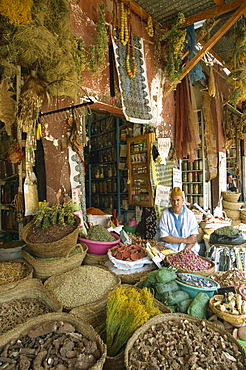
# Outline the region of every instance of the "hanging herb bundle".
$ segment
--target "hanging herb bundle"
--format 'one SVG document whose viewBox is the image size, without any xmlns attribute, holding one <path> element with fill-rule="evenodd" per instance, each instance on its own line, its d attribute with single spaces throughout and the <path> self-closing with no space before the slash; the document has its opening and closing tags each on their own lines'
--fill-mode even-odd
<svg viewBox="0 0 246 370">
<path fill-rule="evenodd" d="M 186 38 L 186 30 L 181 28 L 185 22 L 185 18 L 183 13 L 179 13 L 173 25 L 157 38 L 158 43 L 165 41 L 166 43 L 167 57 L 167 61 L 166 70 L 169 81 L 169 86 L 174 86 L 180 82 L 180 78 L 183 72 L 183 68 L 182 61 L 185 50 Z"/>
<path fill-rule="evenodd" d="M 135 330 L 144 324 L 150 318 L 161 313 L 159 309 L 155 308 L 153 304 L 153 295 L 145 288 L 138 290 L 135 288 L 131 288 L 119 287 L 110 294 L 108 299 L 106 311 L 106 342 L 109 356 L 116 356 L 122 349 Z"/>
<path fill-rule="evenodd" d="M 229 65 L 231 72 L 227 79 L 233 87 L 233 91 L 230 96 L 229 100 L 232 104 L 236 105 L 238 102 L 246 100 L 246 26 L 242 27 L 238 26 L 229 33 L 229 37 L 232 36 L 235 38 L 234 42 L 234 46 L 230 60 Z"/>
</svg>

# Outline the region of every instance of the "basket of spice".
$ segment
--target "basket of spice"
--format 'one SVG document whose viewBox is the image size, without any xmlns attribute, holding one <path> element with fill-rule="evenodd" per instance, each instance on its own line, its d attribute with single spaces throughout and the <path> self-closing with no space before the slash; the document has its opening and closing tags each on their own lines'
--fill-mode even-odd
<svg viewBox="0 0 246 370">
<path fill-rule="evenodd" d="M 120 285 L 120 279 L 113 273 L 107 269 L 100 266 L 87 265 L 83 265 L 61 274 L 54 275 L 47 279 L 44 283 L 46 289 L 52 292 L 57 299 L 61 304 L 65 310 L 69 311 L 77 306 L 89 304 L 89 303 L 93 304 L 108 295 L 108 293 L 119 285 Z"/>
<path fill-rule="evenodd" d="M 78 243 L 70 249 L 65 257 L 41 258 L 33 256 L 31 251 L 28 246 L 25 246 L 22 251 L 23 257 L 28 262 L 33 266 L 34 270 L 34 277 L 44 280 L 48 278 L 53 275 L 65 272 L 73 269 L 81 265 L 86 255 L 88 248 L 84 243 Z"/>
<path fill-rule="evenodd" d="M 108 249 L 109 249 L 116 245 L 120 240 L 120 239 L 117 233 L 110 232 L 105 228 L 102 225 L 98 224 L 99 225 L 92 226 L 88 231 L 87 238 L 83 238 L 79 237 L 78 239 L 84 243 L 88 246 L 88 253 L 102 255 L 107 253 Z"/>
<path fill-rule="evenodd" d="M 78 238 L 80 224 L 81 222 L 80 218 L 73 213 L 73 204 L 70 200 L 62 205 L 56 204 L 50 207 L 47 202 L 43 202 L 35 219 L 29 222 L 22 230 L 21 236 L 32 252 L 35 257 L 43 258 L 64 257 L 77 242 Z"/>
<path fill-rule="evenodd" d="M 246 323 L 246 302 L 239 293 L 229 292 L 224 295 L 215 295 L 210 299 L 209 304 L 210 309 L 216 314 L 216 316 L 234 325 L 238 325 Z"/>
<path fill-rule="evenodd" d="M 206 320 L 179 313 L 168 313 L 153 317 L 138 329 L 134 333 L 128 341 L 124 353 L 124 361 L 127 370 L 148 369 L 152 368 L 159 369 L 161 368 L 166 369 L 197 368 L 206 369 L 246 369 L 246 353 L 244 349 L 233 336 L 223 329 Z M 171 350 L 172 347 L 177 350 Z"/>
<path fill-rule="evenodd" d="M 1 360 L 6 366 L 13 366 L 10 368 L 34 369 L 54 368 L 59 369 L 81 369 L 102 370 L 106 357 L 106 346 L 101 339 L 92 326 L 87 324 L 76 317 L 67 313 L 48 313 L 34 318 L 10 331 L 0 338 L 0 354 Z M 14 351 L 15 355 L 11 356 Z"/>
<path fill-rule="evenodd" d="M 34 269 L 33 268 L 28 262 L 23 259 L 14 259 L 16 260 L 6 261 L 1 261 L 0 264 L 0 292 L 3 292 L 8 290 L 14 287 L 21 281 L 27 279 L 31 279 L 33 276 Z"/>
<path fill-rule="evenodd" d="M 0 335 L 1 335 L 21 324 L 28 321 L 29 319 L 50 312 L 59 311 L 63 310 L 58 301 L 46 290 L 40 280 L 33 278 L 35 279 L 22 280 L 16 288 L 10 289 L 0 295 Z"/>
<path fill-rule="evenodd" d="M 206 276 L 210 276 L 215 270 L 215 262 L 211 261 L 204 257 L 199 256 L 195 253 L 189 249 L 187 249 L 172 255 L 166 256 L 166 261 L 173 267 L 177 269 L 177 272 L 189 273 L 193 272 L 194 273 L 199 273 L 199 275 Z"/>
<path fill-rule="evenodd" d="M 123 348 L 133 332 L 137 328 L 149 318 L 162 313 L 170 312 L 170 309 L 153 297 L 153 296 L 146 288 L 142 290 L 132 286 L 124 284 L 117 288 L 107 297 L 94 307 L 90 305 L 81 306 L 74 309 L 69 313 L 76 315 L 82 320 L 87 322 L 95 328 L 107 345 L 107 357 L 104 365 L 104 369 L 114 369 L 121 370 L 125 369 L 124 364 L 124 355 Z"/>
</svg>

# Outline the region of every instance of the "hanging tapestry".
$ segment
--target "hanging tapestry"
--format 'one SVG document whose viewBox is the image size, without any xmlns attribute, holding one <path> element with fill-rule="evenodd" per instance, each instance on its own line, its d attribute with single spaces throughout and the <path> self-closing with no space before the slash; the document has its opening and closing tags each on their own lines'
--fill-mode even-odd
<svg viewBox="0 0 246 370">
<path fill-rule="evenodd" d="M 133 39 L 134 41 L 134 55 L 136 63 L 136 72 L 135 77 L 130 77 L 127 72 L 126 63 L 127 46 L 112 38 L 112 41 L 114 49 L 116 64 L 122 100 L 123 112 L 127 121 L 135 123 L 150 123 L 152 118 L 150 102 L 150 98 L 148 86 L 148 82 L 146 72 L 146 66 L 144 57 L 143 40 L 139 37 L 134 35 Z"/>
</svg>

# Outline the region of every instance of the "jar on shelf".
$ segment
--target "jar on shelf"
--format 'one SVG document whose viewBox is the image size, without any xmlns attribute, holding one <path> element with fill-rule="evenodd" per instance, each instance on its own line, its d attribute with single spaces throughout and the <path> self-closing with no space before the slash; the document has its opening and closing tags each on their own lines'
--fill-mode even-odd
<svg viewBox="0 0 246 370">
<path fill-rule="evenodd" d="M 199 168 L 199 164 L 198 160 L 195 160 L 193 164 L 193 168 L 194 170 L 198 170 Z"/>
<path fill-rule="evenodd" d="M 189 170 L 193 170 L 193 163 L 191 162 L 187 162 L 187 169 Z"/>
<path fill-rule="evenodd" d="M 182 175 L 182 180 L 183 182 L 187 182 L 188 178 L 187 172 L 183 172 Z"/>
<path fill-rule="evenodd" d="M 198 183 L 194 184 L 193 185 L 193 194 L 198 194 L 199 192 L 199 188 Z"/>
<path fill-rule="evenodd" d="M 192 183 L 188 185 L 188 192 L 189 194 L 193 194 L 193 184 Z"/>
<path fill-rule="evenodd" d="M 192 172 L 188 172 L 188 177 L 187 175 L 188 179 L 188 182 L 192 182 L 193 180 L 193 173 Z"/>
</svg>

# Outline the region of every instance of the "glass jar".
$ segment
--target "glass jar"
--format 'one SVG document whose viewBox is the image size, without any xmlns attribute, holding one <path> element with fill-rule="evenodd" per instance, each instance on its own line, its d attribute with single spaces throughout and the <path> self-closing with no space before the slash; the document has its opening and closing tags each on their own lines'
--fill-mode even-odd
<svg viewBox="0 0 246 370">
<path fill-rule="evenodd" d="M 193 180 L 193 173 L 192 172 L 188 172 L 188 182 L 192 182 Z"/>
<path fill-rule="evenodd" d="M 188 187 L 188 192 L 189 194 L 193 194 L 193 184 L 189 184 Z"/>
</svg>

